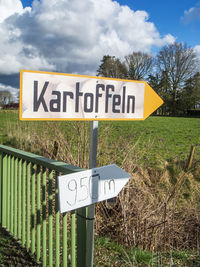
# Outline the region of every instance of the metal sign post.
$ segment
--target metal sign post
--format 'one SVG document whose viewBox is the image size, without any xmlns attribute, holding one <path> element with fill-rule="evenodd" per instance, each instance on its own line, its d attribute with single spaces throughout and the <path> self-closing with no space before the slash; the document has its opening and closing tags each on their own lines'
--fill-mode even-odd
<svg viewBox="0 0 200 267">
<path fill-rule="evenodd" d="M 88 206 L 87 211 L 87 216 L 89 219 L 87 220 L 87 224 L 86 243 L 86 266 L 88 267 L 92 267 L 93 265 L 94 237 L 94 226 L 95 208 L 95 204 L 91 204 L 93 205 Z M 98 136 L 98 121 L 94 121 L 90 122 L 90 149 L 89 168 L 91 169 L 96 167 L 97 161 L 97 156 Z"/>
<path fill-rule="evenodd" d="M 90 169 L 96 168 L 97 158 L 98 130 L 98 120 L 144 120 L 159 107 L 163 104 L 163 101 L 151 87 L 145 81 L 135 81 L 109 78 L 57 73 L 26 70 L 20 70 L 20 120 L 91 120 L 90 141 L 90 160 L 89 165 Z M 88 178 L 95 178 L 89 180 L 89 191 L 86 186 L 87 177 L 80 178 L 79 189 L 78 188 L 76 179 L 68 180 L 67 187 L 72 194 L 75 193 L 74 197 L 71 201 L 67 200 L 69 205 L 74 206 L 77 202 L 76 194 L 78 190 L 82 190 L 84 197 L 80 198 L 82 202 L 91 197 L 91 201 L 88 204 L 86 215 L 79 216 L 85 219 L 83 230 L 87 232 L 86 237 L 86 245 L 84 248 L 84 254 L 86 257 L 82 266 L 93 267 L 94 227 L 95 203 L 101 200 L 100 194 L 101 182 L 100 176 L 96 173 Z M 105 195 L 106 184 L 113 184 L 113 178 L 117 178 L 116 187 L 121 184 L 120 178 L 127 179 L 126 174 L 125 177 L 105 177 L 112 180 L 103 182 Z M 98 184 L 96 178 L 99 177 Z"/>
</svg>

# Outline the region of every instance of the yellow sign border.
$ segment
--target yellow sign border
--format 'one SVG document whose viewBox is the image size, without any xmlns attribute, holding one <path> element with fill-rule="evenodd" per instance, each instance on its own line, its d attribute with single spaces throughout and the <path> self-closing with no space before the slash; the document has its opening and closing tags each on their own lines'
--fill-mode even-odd
<svg viewBox="0 0 200 267">
<path fill-rule="evenodd" d="M 21 69 L 20 72 L 20 96 L 19 115 L 19 119 L 23 121 L 68 121 L 66 120 L 73 121 L 123 121 L 121 120 L 128 121 L 141 121 L 146 119 L 153 111 L 149 114 L 149 110 L 150 102 L 148 105 L 147 98 L 150 96 L 147 89 L 148 87 L 157 95 L 157 99 L 160 99 L 159 103 L 156 103 L 156 109 L 163 104 L 163 101 L 157 94 L 148 84 L 148 83 L 144 81 L 140 81 L 124 79 L 115 78 L 103 77 L 95 76 L 83 75 L 75 74 L 61 73 L 55 72 L 41 71 L 29 70 Z M 23 73 L 25 72 L 35 73 L 48 74 L 55 75 L 68 76 L 75 77 L 92 78 L 106 80 L 124 81 L 137 83 L 141 83 L 145 84 L 144 101 L 144 109 L 143 118 L 140 119 L 136 118 L 22 118 L 22 91 Z M 145 102 L 147 106 L 145 109 Z"/>
</svg>

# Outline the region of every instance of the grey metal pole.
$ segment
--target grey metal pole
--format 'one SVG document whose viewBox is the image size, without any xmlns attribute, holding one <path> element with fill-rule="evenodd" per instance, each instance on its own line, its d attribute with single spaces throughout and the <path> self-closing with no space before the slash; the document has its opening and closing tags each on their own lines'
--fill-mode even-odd
<svg viewBox="0 0 200 267">
<path fill-rule="evenodd" d="M 87 224 L 86 243 L 86 267 L 92 267 L 93 265 L 93 260 L 94 240 L 94 226 L 95 208 L 95 204 L 88 206 L 87 213 L 87 218 L 88 216 L 89 220 L 87 220 Z M 98 121 L 92 121 L 90 125 L 90 155 L 89 168 L 91 169 L 96 167 L 97 161 L 97 155 L 98 135 Z"/>
</svg>

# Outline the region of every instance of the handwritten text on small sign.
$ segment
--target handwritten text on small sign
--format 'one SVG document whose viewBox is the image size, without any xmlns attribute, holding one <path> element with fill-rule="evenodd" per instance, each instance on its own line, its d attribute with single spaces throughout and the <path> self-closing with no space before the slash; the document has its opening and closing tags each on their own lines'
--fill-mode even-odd
<svg viewBox="0 0 200 267">
<path fill-rule="evenodd" d="M 130 177 L 130 175 L 114 164 L 106 166 L 92 169 L 88 170 L 67 175 L 59 176 L 58 179 L 59 195 L 60 211 L 61 213 L 76 209 L 82 207 L 90 205 L 100 201 L 106 200 L 114 197 L 118 195 L 118 194 L 128 181 Z"/>
</svg>

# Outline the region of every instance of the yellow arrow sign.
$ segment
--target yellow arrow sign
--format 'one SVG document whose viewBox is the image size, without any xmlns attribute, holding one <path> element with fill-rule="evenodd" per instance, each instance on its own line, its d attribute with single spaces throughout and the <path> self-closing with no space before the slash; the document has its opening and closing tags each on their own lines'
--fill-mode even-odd
<svg viewBox="0 0 200 267">
<path fill-rule="evenodd" d="M 146 83 L 145 84 L 145 88 L 144 105 L 144 110 L 143 119 L 145 119 L 149 116 L 156 110 L 164 103 L 163 101 L 157 93 Z"/>
<path fill-rule="evenodd" d="M 144 120 L 161 105 L 163 104 L 163 101 L 149 85 L 143 81 L 137 81 L 88 76 L 38 71 L 21 70 L 20 75 L 20 119 L 23 120 Z"/>
</svg>

